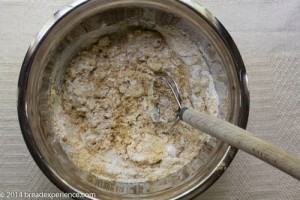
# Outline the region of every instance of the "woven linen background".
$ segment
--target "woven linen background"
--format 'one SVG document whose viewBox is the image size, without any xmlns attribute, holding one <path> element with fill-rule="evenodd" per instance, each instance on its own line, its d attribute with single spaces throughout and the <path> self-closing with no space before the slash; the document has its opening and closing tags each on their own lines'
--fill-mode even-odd
<svg viewBox="0 0 300 200">
<path fill-rule="evenodd" d="M 243 57 L 247 69 L 251 96 L 251 104 L 249 121 L 247 129 L 256 135 L 300 157 L 300 7 L 300 0 L 197 0 L 204 6 L 210 10 L 223 24 L 230 33 L 237 45 Z M 72 1 L 70 0 L 0 0 L 0 115 L 0 192 L 15 192 L 19 191 L 34 192 L 61 192 L 45 176 L 37 166 L 30 155 L 22 137 L 18 122 L 16 106 L 17 83 L 20 68 L 23 58 L 32 39 L 46 21 L 58 9 Z M 210 188 L 196 199 L 207 200 L 275 200 L 300 200 L 300 182 L 257 159 L 240 151 L 231 165 L 222 177 Z"/>
</svg>

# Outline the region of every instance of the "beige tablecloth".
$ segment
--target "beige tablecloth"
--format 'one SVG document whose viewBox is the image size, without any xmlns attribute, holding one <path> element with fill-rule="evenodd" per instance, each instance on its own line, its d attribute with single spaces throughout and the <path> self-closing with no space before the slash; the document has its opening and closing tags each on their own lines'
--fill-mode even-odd
<svg viewBox="0 0 300 200">
<path fill-rule="evenodd" d="M 229 31 L 241 52 L 247 69 L 251 94 L 251 106 L 248 130 L 265 139 L 300 157 L 300 37 L 300 0 L 198 0 L 216 16 Z M 26 147 L 19 128 L 16 109 L 16 91 L 19 72 L 22 61 L 31 40 L 47 19 L 58 9 L 72 0 L 0 0 L 0 70 L 0 192 L 15 192 L 19 191 L 36 192 L 60 192 L 57 188 L 44 176 L 31 157 Z M 197 199 L 210 200 L 220 200 L 278 199 L 300 200 L 300 182 L 256 159 L 240 151 L 229 168 L 221 178 L 209 189 Z"/>
</svg>

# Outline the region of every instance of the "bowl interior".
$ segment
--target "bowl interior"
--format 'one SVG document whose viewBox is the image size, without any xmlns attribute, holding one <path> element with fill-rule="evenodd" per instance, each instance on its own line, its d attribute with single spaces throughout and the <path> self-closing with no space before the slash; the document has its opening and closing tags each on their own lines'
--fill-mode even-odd
<svg viewBox="0 0 300 200">
<path fill-rule="evenodd" d="M 72 191 L 84 193 L 96 193 L 97 197 L 103 199 L 121 198 L 126 199 L 136 198 L 153 199 L 167 199 L 192 195 L 203 191 L 223 173 L 224 169 L 234 157 L 236 150 L 213 138 L 208 141 L 197 157 L 192 162 L 176 173 L 156 182 L 126 183 L 104 181 L 79 169 L 69 160 L 55 136 L 52 119 L 53 117 L 51 107 L 49 107 L 49 90 L 54 86 L 59 88 L 66 67 L 76 52 L 92 43 L 94 39 L 104 35 L 115 33 L 120 30 L 120 22 L 126 21 L 125 26 L 139 27 L 143 29 L 155 29 L 159 26 L 170 26 L 187 34 L 202 47 L 204 52 L 209 48 L 217 53 L 213 56 L 203 55 L 210 64 L 211 72 L 214 78 L 223 75 L 222 80 L 215 82 L 217 92 L 230 100 L 227 107 L 221 105 L 226 103 L 225 98 L 220 100 L 220 117 L 239 125 L 241 116 L 242 108 L 241 88 L 239 76 L 233 56 L 220 36 L 205 18 L 180 2 L 174 1 L 150 1 L 142 0 L 138 1 L 120 0 L 113 1 L 85 1 L 81 3 L 74 4 L 72 10 L 66 13 L 59 13 L 55 16 L 58 20 L 47 29 L 43 29 L 38 37 L 39 43 L 34 43 L 32 47 L 36 49 L 29 71 L 25 94 L 26 110 L 29 126 L 30 136 L 39 156 L 38 160 L 44 163 L 43 170 L 63 191 Z"/>
</svg>

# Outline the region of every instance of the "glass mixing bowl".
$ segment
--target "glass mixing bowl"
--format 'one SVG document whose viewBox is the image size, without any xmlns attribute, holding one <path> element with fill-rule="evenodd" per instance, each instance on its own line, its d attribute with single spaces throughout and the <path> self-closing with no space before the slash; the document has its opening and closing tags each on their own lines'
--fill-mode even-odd
<svg viewBox="0 0 300 200">
<path fill-rule="evenodd" d="M 223 118 L 245 129 L 248 120 L 249 100 L 246 72 L 242 59 L 237 48 L 228 33 L 216 18 L 211 15 L 208 11 L 195 2 L 190 0 L 80 0 L 56 12 L 53 18 L 44 26 L 30 46 L 23 63 L 19 78 L 18 91 L 18 112 L 21 129 L 27 145 L 35 161 L 48 178 L 64 192 L 85 193 L 95 193 L 97 197 L 85 197 L 89 199 L 176 199 L 180 198 L 189 199 L 198 195 L 214 183 L 224 172 L 236 154 L 237 150 L 227 144 L 213 138 L 207 142 L 197 157 L 189 164 L 177 172 L 163 179 L 153 182 L 126 183 L 105 181 L 83 171 L 75 166 L 68 158 L 55 136 L 51 121 L 52 113 L 49 104 L 49 89 L 54 85 L 59 85 L 61 81 L 65 67 L 78 50 L 89 44 L 93 39 L 102 35 L 114 33 L 118 30 L 118 22 L 126 20 L 131 21 L 131 26 L 137 26 L 147 29 L 153 29 L 156 25 L 171 26 L 188 34 L 194 42 L 204 41 L 208 50 L 216 52 L 212 60 L 211 68 L 220 68 L 219 71 L 225 72 L 226 76 L 223 81 L 228 85 L 228 93 L 230 101 L 228 109 L 223 112 Z M 217 92 L 222 92 L 217 83 L 216 85 Z"/>
</svg>

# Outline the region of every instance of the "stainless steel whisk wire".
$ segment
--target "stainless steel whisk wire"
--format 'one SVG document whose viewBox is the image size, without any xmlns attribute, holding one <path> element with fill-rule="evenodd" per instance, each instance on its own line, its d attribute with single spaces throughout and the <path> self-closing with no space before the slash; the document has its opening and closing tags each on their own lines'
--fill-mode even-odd
<svg viewBox="0 0 300 200">
<path fill-rule="evenodd" d="M 179 89 L 178 85 L 175 79 L 171 74 L 171 73 L 165 70 L 163 71 L 167 76 L 167 77 L 171 79 L 171 81 L 168 80 L 165 76 L 159 75 L 158 78 L 164 82 L 171 90 L 174 96 L 179 108 L 179 112 L 183 107 L 182 106 L 182 100 Z M 174 88 L 173 86 L 174 84 Z"/>
<path fill-rule="evenodd" d="M 168 70 L 163 70 L 163 73 L 159 75 L 158 74 L 158 79 L 162 80 L 170 89 L 172 93 L 175 98 L 176 102 L 178 106 L 177 114 L 175 119 L 174 122 L 170 128 L 167 132 L 172 129 L 178 124 L 181 119 L 180 119 L 178 114 L 182 109 L 182 99 L 180 94 L 179 87 L 175 79 Z M 169 79 L 171 80 L 168 80 Z"/>
</svg>

